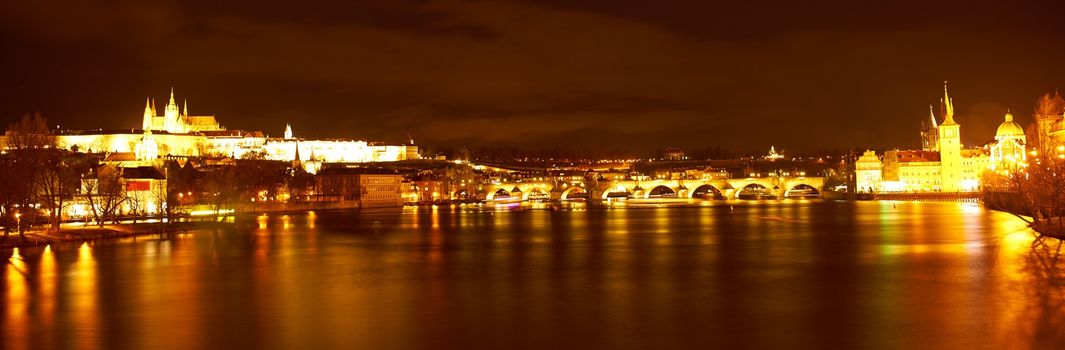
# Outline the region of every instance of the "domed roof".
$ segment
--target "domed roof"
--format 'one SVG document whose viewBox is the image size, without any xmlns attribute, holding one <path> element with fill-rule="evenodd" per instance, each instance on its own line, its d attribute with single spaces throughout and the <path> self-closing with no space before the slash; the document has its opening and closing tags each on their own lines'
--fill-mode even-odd
<svg viewBox="0 0 1065 350">
<path fill-rule="evenodd" d="M 996 138 L 1006 136 L 1024 136 L 1024 131 L 1022 127 L 1018 124 L 1014 122 L 1012 114 L 1008 113 L 1005 116 L 1005 120 L 998 128 L 996 134 Z"/>
</svg>

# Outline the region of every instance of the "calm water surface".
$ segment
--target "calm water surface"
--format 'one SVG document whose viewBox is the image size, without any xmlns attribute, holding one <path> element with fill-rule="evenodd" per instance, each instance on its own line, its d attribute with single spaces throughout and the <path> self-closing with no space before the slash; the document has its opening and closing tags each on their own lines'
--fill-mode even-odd
<svg viewBox="0 0 1065 350">
<path fill-rule="evenodd" d="M 263 216 L 241 219 L 236 229 L 0 252 L 3 262 L 0 321 L 0 347 L 8 349 L 65 348 L 104 349 L 139 348 L 385 349 L 420 348 L 899 348 L 1061 348 L 1065 342 L 1065 274 L 1057 262 L 1059 241 L 1037 241 L 1020 220 L 970 204 L 865 202 L 775 202 L 693 207 L 541 210 L 483 207 L 414 208 Z"/>
</svg>

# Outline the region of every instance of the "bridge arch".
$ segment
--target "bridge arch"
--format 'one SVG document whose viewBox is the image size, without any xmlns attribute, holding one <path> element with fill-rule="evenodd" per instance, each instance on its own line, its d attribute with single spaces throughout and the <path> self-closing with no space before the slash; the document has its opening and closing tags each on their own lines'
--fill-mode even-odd
<svg viewBox="0 0 1065 350">
<path fill-rule="evenodd" d="M 494 190 L 492 190 L 487 193 L 485 199 L 489 201 L 496 199 L 497 197 L 502 198 L 509 198 L 512 194 L 504 188 L 497 188 Z"/>
<path fill-rule="evenodd" d="M 723 199 L 723 195 L 722 191 L 715 186 L 710 184 L 704 184 L 697 187 L 689 193 L 689 198 L 719 199 Z"/>
<path fill-rule="evenodd" d="M 602 199 L 619 198 L 629 198 L 633 196 L 633 192 L 626 188 L 622 185 L 615 185 L 605 190 L 602 195 Z"/>
<path fill-rule="evenodd" d="M 541 201 L 550 199 L 550 194 L 538 187 L 534 187 L 529 190 L 522 193 L 522 200 L 525 201 L 532 200 L 536 200 Z"/>
<path fill-rule="evenodd" d="M 761 195 L 765 195 L 769 194 L 769 188 L 762 184 L 755 182 L 749 183 L 740 188 L 736 192 L 736 199 L 758 199 L 757 197 Z"/>
<path fill-rule="evenodd" d="M 672 198 L 677 197 L 677 192 L 671 188 L 664 185 L 659 185 L 654 187 L 649 191 L 648 190 L 645 198 Z"/>
<path fill-rule="evenodd" d="M 789 186 L 791 187 L 784 193 L 784 198 L 806 198 L 819 197 L 821 191 L 817 188 L 811 185 L 804 183 L 798 183 Z"/>
<path fill-rule="evenodd" d="M 637 184 L 636 186 L 635 186 L 630 190 L 632 199 L 633 198 L 646 198 L 648 192 L 644 188 Z"/>
<path fill-rule="evenodd" d="M 578 186 L 573 186 L 566 189 L 562 192 L 560 196 L 560 200 L 572 200 L 571 196 L 575 196 L 575 195 L 579 198 L 587 198 L 589 195 L 587 190 L 582 187 Z"/>
</svg>

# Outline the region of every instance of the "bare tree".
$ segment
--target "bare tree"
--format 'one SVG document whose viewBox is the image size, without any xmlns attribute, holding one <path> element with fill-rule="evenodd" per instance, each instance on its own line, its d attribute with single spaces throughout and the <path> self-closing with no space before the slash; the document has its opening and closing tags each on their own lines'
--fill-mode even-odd
<svg viewBox="0 0 1065 350">
<path fill-rule="evenodd" d="M 7 238 L 12 228 L 18 221 L 15 217 L 15 205 L 19 203 L 19 196 L 18 181 L 0 181 L 0 226 L 3 226 L 5 241 Z M 11 175 L 18 173 L 12 156 L 5 153 L 0 155 L 0 174 Z"/>
<path fill-rule="evenodd" d="M 55 137 L 51 133 L 44 118 L 38 112 L 32 115 L 24 115 L 19 121 L 9 125 L 6 134 L 7 138 L 6 151 L 11 157 L 12 165 L 5 177 L 10 183 L 14 204 L 17 208 L 12 215 L 21 216 L 16 220 L 20 236 L 25 240 L 24 232 L 28 222 L 37 216 L 37 208 L 40 180 L 48 175 L 44 173 L 59 155 L 57 150 Z"/>
<path fill-rule="evenodd" d="M 1065 175 L 1065 160 L 1058 156 L 1046 153 L 1030 156 L 1028 166 L 1016 169 L 1004 174 L 986 172 L 981 180 L 985 205 L 1011 213 L 1027 223 L 1034 229 L 1042 234 L 1057 237 L 1065 237 Z"/>
<path fill-rule="evenodd" d="M 1063 113 L 1065 113 L 1065 100 L 1056 91 L 1053 95 L 1049 94 L 1045 94 L 1038 99 L 1035 106 L 1034 123 L 1025 131 L 1028 136 L 1029 145 L 1033 145 L 1037 147 L 1040 152 L 1049 152 L 1053 147 L 1053 141 L 1049 136 L 1051 132 L 1058 128 L 1062 127 L 1063 118 Z"/>
<path fill-rule="evenodd" d="M 55 136 L 51 134 L 46 121 L 38 112 L 31 115 L 25 115 L 18 121 L 8 126 L 7 133 L 7 148 L 12 151 L 49 149 L 56 148 L 56 140 Z"/>
<path fill-rule="evenodd" d="M 191 164 L 186 163 L 186 166 L 181 166 L 178 161 L 169 160 L 165 166 L 166 188 L 161 191 L 165 196 L 166 207 L 165 215 L 172 220 L 175 210 L 182 205 L 193 201 L 192 196 L 194 190 L 198 193 L 203 189 L 203 185 L 197 183 L 199 172 L 193 169 Z"/>
<path fill-rule="evenodd" d="M 69 203 L 68 199 L 72 197 L 80 185 L 79 178 L 83 168 L 81 160 L 67 152 L 53 148 L 48 157 L 42 159 L 36 182 L 38 201 L 45 208 L 49 210 L 51 226 L 53 230 L 59 230 L 63 211 Z"/>
<path fill-rule="evenodd" d="M 241 191 L 239 184 L 237 171 L 234 166 L 222 166 L 205 172 L 203 185 L 206 197 L 210 199 L 210 203 L 214 205 L 216 215 L 219 213 L 224 205 L 231 205 L 238 202 Z"/>
<path fill-rule="evenodd" d="M 150 194 L 148 199 L 154 203 L 156 215 L 161 219 L 164 215 L 168 210 L 169 205 L 167 202 L 168 195 L 166 182 L 162 181 L 153 181 L 151 185 Z"/>
<path fill-rule="evenodd" d="M 307 200 L 308 194 L 312 192 L 315 181 L 315 176 L 307 172 L 302 167 L 295 167 L 292 171 L 290 176 L 286 177 L 286 184 L 292 201 L 302 201 Z"/>
<path fill-rule="evenodd" d="M 134 193 L 136 192 L 126 191 L 125 192 L 123 197 L 124 201 L 123 202 L 129 210 L 128 213 L 131 217 L 133 223 L 136 223 L 138 216 L 142 214 L 145 209 L 142 206 L 142 198 L 138 198 Z"/>
<path fill-rule="evenodd" d="M 116 223 L 120 207 L 127 199 L 121 180 L 121 175 L 120 171 L 109 166 L 102 166 L 96 173 L 95 178 L 86 179 L 84 182 L 83 192 L 89 205 L 92 214 L 97 225 L 102 227 L 105 222 L 109 220 Z"/>
</svg>

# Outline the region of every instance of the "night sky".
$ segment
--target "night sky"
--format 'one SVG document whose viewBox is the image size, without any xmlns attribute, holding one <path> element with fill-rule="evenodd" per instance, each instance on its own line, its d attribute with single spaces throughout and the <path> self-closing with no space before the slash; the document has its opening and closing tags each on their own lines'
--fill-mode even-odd
<svg viewBox="0 0 1065 350">
<path fill-rule="evenodd" d="M 644 151 L 669 146 L 688 147 L 723 146 L 741 150 L 763 150 L 772 145 L 793 151 L 843 147 L 919 147 L 918 128 L 932 102 L 938 106 L 944 80 L 949 80 L 965 144 L 976 145 L 990 140 L 1007 107 L 1026 125 L 1037 96 L 1065 86 L 1065 6 L 1051 2 L 1023 4 L 1004 0 L 985 5 L 968 1 L 951 3 L 850 1 L 838 3 L 731 1 L 694 1 L 690 3 L 598 1 L 419 2 L 396 1 L 278 2 L 194 1 L 196 2 L 92 1 L 6 2 L 0 12 L 1 78 L 0 121 L 5 125 L 25 113 L 36 111 L 65 128 L 138 128 L 146 96 L 155 97 L 161 110 L 172 85 L 194 114 L 214 114 L 229 129 L 261 130 L 278 137 L 288 122 L 302 137 L 350 137 L 398 143 L 409 134 L 421 145 L 555 147 Z"/>
</svg>

